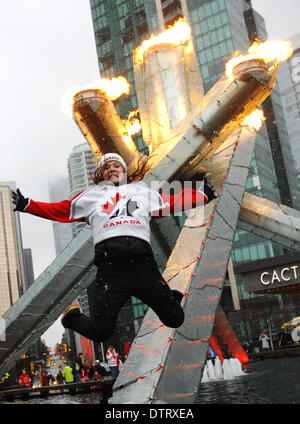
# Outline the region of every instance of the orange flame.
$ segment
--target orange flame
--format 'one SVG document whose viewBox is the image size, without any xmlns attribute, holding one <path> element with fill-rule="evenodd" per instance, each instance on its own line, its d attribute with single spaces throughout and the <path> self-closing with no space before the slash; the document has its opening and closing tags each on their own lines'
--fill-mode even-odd
<svg viewBox="0 0 300 424">
<path fill-rule="evenodd" d="M 123 76 L 118 76 L 120 77 L 115 77 L 111 79 L 101 78 L 97 81 L 93 88 L 98 89 L 105 92 L 111 100 L 115 100 L 119 98 L 121 95 L 125 94 L 129 95 L 130 85 L 128 82 Z"/>
<path fill-rule="evenodd" d="M 293 54 L 293 50 L 291 41 L 275 40 L 268 40 L 263 43 L 256 41 L 250 46 L 246 55 L 239 55 L 240 52 L 235 52 L 235 56 L 227 62 L 226 67 L 226 75 L 231 78 L 232 74 L 233 68 L 242 62 L 247 61 L 253 59 L 263 59 L 266 64 L 278 64 L 282 61 L 287 60 Z"/>
<path fill-rule="evenodd" d="M 262 110 L 258 109 L 257 109 L 249 115 L 242 123 L 242 126 L 248 126 L 257 130 L 257 132 L 260 128 L 264 120 L 266 119 Z"/>
<path fill-rule="evenodd" d="M 142 62 L 145 51 L 155 45 L 170 43 L 178 45 L 184 44 L 191 39 L 191 29 L 189 25 L 185 22 L 184 18 L 179 18 L 173 26 L 169 26 L 165 31 L 155 36 L 153 33 L 149 39 L 144 41 L 135 51 L 135 62 Z"/>
<path fill-rule="evenodd" d="M 61 110 L 68 116 L 72 117 L 73 98 L 75 94 L 81 91 L 91 89 L 98 89 L 106 93 L 110 100 L 114 101 L 124 94 L 129 95 L 130 85 L 126 79 L 122 76 L 114 77 L 110 79 L 106 78 L 100 78 L 94 83 L 79 87 L 71 87 L 65 91 L 62 97 L 61 104 Z"/>
<path fill-rule="evenodd" d="M 128 115 L 127 120 L 123 120 L 124 125 L 129 135 L 133 135 L 138 133 L 141 129 L 141 125 L 139 119 L 135 116 L 139 113 L 139 109 L 134 110 L 136 111 L 130 111 Z"/>
</svg>

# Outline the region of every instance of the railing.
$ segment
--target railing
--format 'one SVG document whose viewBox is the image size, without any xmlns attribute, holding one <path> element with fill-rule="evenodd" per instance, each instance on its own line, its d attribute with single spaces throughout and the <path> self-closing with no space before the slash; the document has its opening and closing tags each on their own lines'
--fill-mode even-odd
<svg viewBox="0 0 300 424">
<path fill-rule="evenodd" d="M 112 396 L 112 388 L 115 378 L 108 376 L 106 377 L 102 377 L 101 380 L 93 380 L 85 382 L 77 382 L 71 383 L 37 387 L 29 387 L 15 388 L 4 390 L 0 390 L 0 401 L 6 398 L 25 397 L 30 397 L 30 395 L 55 394 L 67 394 L 71 392 L 76 392 L 76 389 L 83 389 L 95 386 L 95 387 L 99 386 L 100 391 L 102 391 L 103 397 L 103 401 L 107 401 L 108 398 Z"/>
</svg>

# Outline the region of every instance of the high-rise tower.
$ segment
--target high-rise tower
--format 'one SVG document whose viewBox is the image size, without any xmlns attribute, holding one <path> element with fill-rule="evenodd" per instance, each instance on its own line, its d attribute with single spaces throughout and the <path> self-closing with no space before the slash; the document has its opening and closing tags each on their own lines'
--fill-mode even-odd
<svg viewBox="0 0 300 424">
<path fill-rule="evenodd" d="M 14 213 L 11 198 L 11 190 L 16 189 L 15 182 L 1 182 L 0 185 L 0 261 L 0 317 L 11 307 L 24 292 L 27 287 L 24 269 L 22 240 L 21 233 L 19 215 Z"/>
<path fill-rule="evenodd" d="M 294 50 L 294 54 L 287 61 L 282 63 L 280 66 L 278 74 L 278 79 L 283 105 L 287 127 L 288 134 L 290 139 L 292 152 L 298 179 L 298 186 L 300 186 L 300 119 L 299 121 L 300 113 L 300 33 L 298 33 L 291 39 Z"/>
<path fill-rule="evenodd" d="M 52 180 L 48 185 L 49 189 L 49 198 L 50 202 L 58 202 L 64 199 L 68 199 L 70 195 L 70 190 L 69 177 L 61 175 Z M 70 224 L 66 223 L 52 222 L 53 231 L 54 235 L 55 249 L 57 255 L 61 252 L 72 239 L 73 237 L 72 228 Z"/>
<path fill-rule="evenodd" d="M 83 143 L 73 148 L 71 153 L 68 159 L 68 169 L 70 189 L 70 198 L 74 197 L 77 194 L 88 187 L 93 184 L 91 177 L 93 174 L 95 169 L 95 165 L 93 162 L 94 155 L 87 143 Z M 72 224 L 73 236 L 77 235 L 80 230 L 85 224 L 83 223 L 76 223 L 76 222 Z"/>
</svg>

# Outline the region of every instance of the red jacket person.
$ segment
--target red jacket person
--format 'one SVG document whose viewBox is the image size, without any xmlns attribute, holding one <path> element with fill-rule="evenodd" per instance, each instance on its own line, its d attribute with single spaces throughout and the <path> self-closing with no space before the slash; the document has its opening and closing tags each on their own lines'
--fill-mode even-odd
<svg viewBox="0 0 300 424">
<path fill-rule="evenodd" d="M 29 375 L 27 373 L 25 368 L 24 370 L 23 368 L 22 373 L 19 378 L 19 384 L 20 386 L 31 387 L 31 379 Z"/>
</svg>

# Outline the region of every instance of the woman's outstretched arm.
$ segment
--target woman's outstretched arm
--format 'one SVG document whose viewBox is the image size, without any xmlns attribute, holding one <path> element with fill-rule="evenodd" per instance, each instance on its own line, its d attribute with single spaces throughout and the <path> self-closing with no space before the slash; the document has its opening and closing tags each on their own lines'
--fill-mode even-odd
<svg viewBox="0 0 300 424">
<path fill-rule="evenodd" d="M 14 210 L 15 211 L 25 212 L 39 217 L 47 219 L 64 223 L 72 222 L 77 221 L 85 221 L 84 217 L 74 219 L 70 219 L 70 213 L 72 201 L 83 192 L 79 193 L 70 200 L 64 200 L 60 202 L 54 203 L 41 202 L 37 202 L 30 198 L 25 198 L 22 194 L 18 188 L 17 191 L 12 193 L 12 201 L 15 207 Z"/>
</svg>

